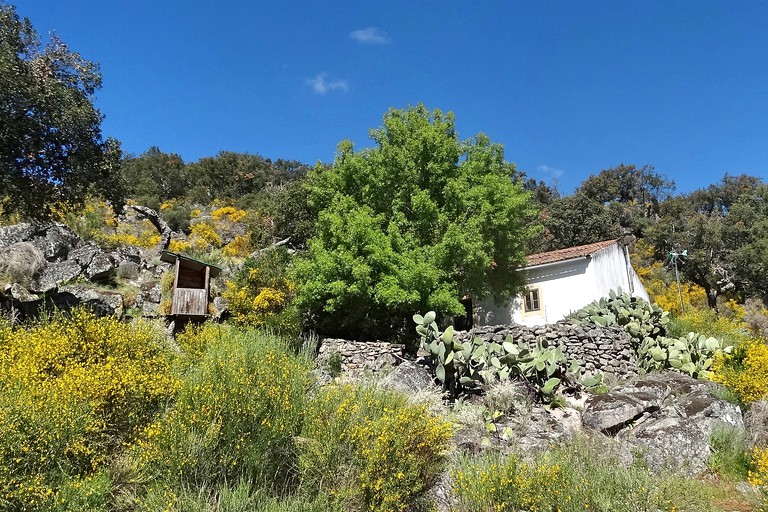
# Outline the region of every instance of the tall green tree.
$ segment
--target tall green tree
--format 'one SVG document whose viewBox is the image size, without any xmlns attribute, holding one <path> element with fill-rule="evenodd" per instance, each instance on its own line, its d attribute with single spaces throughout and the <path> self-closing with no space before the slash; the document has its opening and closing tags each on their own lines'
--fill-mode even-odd
<svg viewBox="0 0 768 512">
<path fill-rule="evenodd" d="M 628 231 L 642 237 L 646 228 L 654 223 L 659 213 L 659 204 L 669 197 L 674 188 L 674 183 L 656 172 L 651 165 L 638 166 L 623 164 L 604 170 L 587 178 L 572 195 L 561 197 L 552 193 L 543 183 L 526 182 L 526 186 L 534 191 L 536 201 L 540 206 L 540 220 L 544 228 L 543 235 L 535 240 L 531 252 L 539 252 L 553 250 L 587 244 L 621 236 Z"/>
<path fill-rule="evenodd" d="M 181 198 L 189 189 L 191 181 L 184 162 L 179 155 L 162 152 L 158 147 L 154 146 L 138 157 L 130 156 L 123 159 L 120 170 L 127 187 L 127 195 L 141 204 L 157 210 L 163 201 Z"/>
<path fill-rule="evenodd" d="M 101 87 L 101 78 L 97 64 L 87 61 L 68 49 L 67 45 L 55 36 L 43 47 L 30 21 L 19 17 L 14 7 L 0 2 L 0 198 L 6 198 L 3 209 L 31 217 L 44 217 L 50 214 L 52 205 L 63 202 L 78 205 L 90 193 L 102 194 L 115 202 L 121 202 L 122 187 L 116 172 L 120 155 L 119 144 L 113 140 L 103 140 L 100 127 L 102 116 L 93 104 L 93 94 Z"/>
<path fill-rule="evenodd" d="M 622 232 L 617 212 L 608 205 L 595 200 L 581 192 L 577 192 L 572 195 L 555 198 L 541 208 L 540 221 L 544 228 L 541 236 L 534 240 L 531 245 L 530 252 L 543 252 L 577 246 L 620 237 Z"/>
<path fill-rule="evenodd" d="M 659 258 L 667 258 L 670 253 L 680 253 L 685 250 L 686 256 L 677 258 L 677 265 L 687 279 L 703 287 L 707 293 L 709 305 L 716 309 L 718 297 L 724 295 L 739 298 L 758 296 L 765 300 L 768 281 L 765 276 L 768 265 L 766 234 L 768 227 L 768 186 L 759 178 L 747 175 L 733 176 L 726 175 L 721 182 L 686 195 L 672 198 L 661 204 L 659 221 L 647 229 L 647 238 L 656 247 Z"/>
<path fill-rule="evenodd" d="M 462 142 L 456 134 L 454 116 L 420 105 L 386 113 L 382 126 L 370 132 L 376 146 L 356 152 L 349 140 L 340 143 L 332 169 L 319 168 L 308 176 L 309 202 L 319 212 L 315 235 L 309 241 L 307 254 L 294 265 L 294 276 L 299 285 L 298 303 L 318 331 L 367 339 L 389 339 L 410 330 L 408 321 L 415 311 L 435 310 L 448 315 L 463 315 L 462 297 L 509 296 L 520 289 L 524 281 L 516 270 L 525 264 L 525 245 L 536 232 L 531 196 L 513 181 L 515 166 L 504 161 L 503 148 L 482 134 Z"/>
<path fill-rule="evenodd" d="M 660 203 L 670 197 L 675 187 L 674 183 L 655 171 L 652 165 L 639 166 L 623 164 L 604 170 L 596 175 L 592 175 L 583 182 L 576 191 L 576 194 L 582 194 L 597 203 L 607 206 L 615 217 L 623 229 L 630 231 L 637 236 L 642 236 L 646 227 L 653 223 L 658 215 Z"/>
</svg>

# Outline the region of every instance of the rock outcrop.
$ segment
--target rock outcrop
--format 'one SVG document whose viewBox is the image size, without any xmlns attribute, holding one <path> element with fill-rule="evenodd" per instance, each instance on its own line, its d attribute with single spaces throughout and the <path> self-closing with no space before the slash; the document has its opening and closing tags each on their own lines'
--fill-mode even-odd
<svg viewBox="0 0 768 512">
<path fill-rule="evenodd" d="M 706 381 L 697 380 L 679 373 L 668 372 L 649 375 L 602 395 L 593 395 L 587 400 L 583 414 L 583 425 L 614 437 L 624 443 L 627 451 L 634 454 L 656 471 L 669 470 L 695 474 L 704 471 L 711 455 L 710 438 L 717 429 L 729 428 L 744 432 L 744 423 L 740 408 L 715 396 L 719 385 Z"/>
<path fill-rule="evenodd" d="M 122 295 L 111 289 L 119 272 L 132 279 L 127 283 L 137 289 L 137 305 L 147 316 L 156 314 L 161 297 L 158 279 L 167 265 L 142 259 L 141 251 L 134 247 L 121 247 L 111 251 L 105 251 L 94 243 L 83 240 L 65 225 L 56 223 L 36 223 L 0 227 L 0 279 L 4 283 L 0 293 L 0 306 L 23 318 L 36 315 L 41 307 L 66 309 L 81 305 L 88 307 L 99 314 L 121 314 L 124 308 Z"/>
</svg>

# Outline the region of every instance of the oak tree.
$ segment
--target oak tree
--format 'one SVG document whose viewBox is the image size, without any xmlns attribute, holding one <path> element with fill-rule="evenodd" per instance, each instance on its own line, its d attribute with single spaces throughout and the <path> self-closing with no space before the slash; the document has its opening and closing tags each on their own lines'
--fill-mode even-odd
<svg viewBox="0 0 768 512">
<path fill-rule="evenodd" d="M 122 189 L 115 171 L 119 161 L 119 144 L 113 140 L 103 140 L 100 125 L 103 117 L 93 103 L 93 94 L 102 86 L 98 65 L 83 59 L 54 34 L 44 48 L 29 20 L 20 18 L 13 6 L 0 2 L 0 197 L 3 201 L 3 210 L 31 217 L 44 217 L 50 214 L 52 207 L 61 203 L 80 204 L 89 193 L 101 193 L 114 202 L 120 202 Z"/>
</svg>

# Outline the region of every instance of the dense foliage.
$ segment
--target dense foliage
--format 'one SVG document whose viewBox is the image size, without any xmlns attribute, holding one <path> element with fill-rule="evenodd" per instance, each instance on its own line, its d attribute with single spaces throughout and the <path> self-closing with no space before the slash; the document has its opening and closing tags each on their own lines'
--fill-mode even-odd
<svg viewBox="0 0 768 512">
<path fill-rule="evenodd" d="M 115 140 L 103 140 L 100 127 L 102 116 L 93 104 L 94 93 L 102 86 L 98 65 L 83 59 L 53 34 L 50 43 L 43 48 L 30 21 L 19 17 L 13 6 L 0 2 L 0 128 L 0 199 L 3 211 L 36 218 L 49 216 L 53 208 L 63 203 L 81 204 L 89 192 L 96 191 L 119 203 L 122 198 L 122 188 L 117 169 L 120 154 L 119 145 Z"/>
<path fill-rule="evenodd" d="M 281 334 L 298 335 L 300 328 L 300 319 L 295 307 L 291 302 L 296 292 L 296 287 L 286 276 L 286 270 L 290 257 L 284 248 L 276 248 L 247 259 L 234 276 L 227 283 L 223 296 L 228 302 L 228 307 L 235 323 L 257 327 L 265 326 Z"/>
<path fill-rule="evenodd" d="M 159 412 L 178 387 L 178 381 L 171 371 L 171 354 L 158 343 L 163 333 L 144 321 L 128 325 L 113 318 L 98 318 L 79 310 L 70 318 L 61 318 L 28 328 L 0 328 L 0 508 L 7 510 L 76 510 L 104 504 L 110 488 L 110 480 L 106 471 L 111 458 L 124 444 L 132 441 L 155 413 Z"/>
<path fill-rule="evenodd" d="M 241 332 L 229 329 L 204 328 L 200 331 L 188 333 L 182 343 L 197 348 L 198 357 L 194 360 L 191 369 L 183 374 L 174 407 L 166 414 L 145 428 L 130 452 L 138 476 L 143 481 L 171 484 L 175 487 L 199 487 L 244 479 L 260 485 L 273 485 L 280 491 L 292 476 L 293 439 L 301 430 L 301 416 L 310 382 L 307 362 L 293 355 L 275 339 L 251 331 Z"/>
<path fill-rule="evenodd" d="M 443 419 L 431 415 L 424 406 L 409 404 L 402 395 L 369 387 L 343 385 L 326 387 L 313 398 L 309 406 L 302 434 L 299 462 L 305 486 L 328 494 L 337 502 L 357 505 L 360 509 L 387 512 L 411 510 L 436 480 L 446 461 L 446 447 L 452 433 L 450 424 Z"/>
<path fill-rule="evenodd" d="M 685 279 L 697 284 L 705 290 L 710 307 L 716 307 L 718 296 L 735 297 L 756 296 L 765 301 L 768 285 L 768 248 L 765 234 L 768 230 L 768 187 L 760 178 L 743 175 L 734 177 L 726 175 L 720 183 L 685 195 L 673 198 L 660 205 L 660 220 L 647 230 L 648 241 L 655 246 L 659 258 L 676 264 Z M 673 253 L 680 253 L 675 258 Z"/>
<path fill-rule="evenodd" d="M 158 209 L 163 202 L 174 200 L 191 204 L 208 204 L 215 200 L 238 200 L 244 203 L 258 203 L 260 193 L 271 188 L 279 188 L 306 175 L 308 167 L 298 162 L 279 159 L 275 161 L 256 155 L 244 153 L 222 152 L 214 157 L 203 158 L 196 162 L 185 163 L 179 155 L 163 152 L 156 146 L 138 156 L 129 156 L 122 161 L 121 173 L 127 185 L 127 195 L 144 205 Z"/>
<path fill-rule="evenodd" d="M 520 341 L 515 342 L 510 335 L 502 343 L 486 342 L 480 337 L 462 343 L 454 339 L 454 330 L 451 325 L 443 332 L 439 331 L 435 322 L 436 314 L 432 310 L 423 316 L 419 314 L 414 315 L 413 319 L 416 324 L 416 330 L 420 337 L 420 347 L 430 355 L 435 378 L 443 385 L 443 391 L 449 392 L 451 398 L 455 398 L 463 388 L 472 388 L 479 382 L 490 384 L 497 381 L 505 382 L 511 378 L 523 381 L 533 392 L 537 398 L 550 405 L 557 405 L 560 401 L 556 396 L 557 389 L 564 380 L 568 371 L 577 372 L 578 364 L 569 369 L 567 359 L 559 347 L 549 346 L 546 340 L 540 339 L 532 346 Z"/>
<path fill-rule="evenodd" d="M 340 143 L 333 169 L 317 169 L 309 176 L 310 204 L 319 211 L 315 236 L 310 240 L 307 255 L 295 264 L 299 307 L 308 312 L 312 325 L 324 332 L 335 332 L 359 338 L 388 339 L 406 332 L 406 320 L 412 311 L 432 309 L 448 315 L 464 315 L 461 297 L 509 296 L 520 288 L 523 279 L 515 270 L 524 265 L 525 245 L 534 232 L 530 197 L 512 179 L 514 167 L 503 160 L 503 150 L 482 134 L 468 141 L 459 141 L 453 116 L 419 106 L 401 110 L 391 110 L 384 116 L 384 125 L 370 133 L 377 146 L 356 153 L 350 141 Z"/>
<path fill-rule="evenodd" d="M 713 380 L 726 385 L 744 404 L 757 400 L 768 398 L 768 344 L 759 340 L 753 340 L 744 343 L 737 347 L 732 354 L 722 354 L 715 359 Z"/>
</svg>

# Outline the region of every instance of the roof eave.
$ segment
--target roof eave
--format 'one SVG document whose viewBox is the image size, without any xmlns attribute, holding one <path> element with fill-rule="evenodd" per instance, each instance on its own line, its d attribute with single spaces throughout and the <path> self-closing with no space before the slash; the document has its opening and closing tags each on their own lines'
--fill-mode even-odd
<svg viewBox="0 0 768 512">
<path fill-rule="evenodd" d="M 562 260 L 524 267 L 516 270 L 521 271 L 526 271 L 534 269 L 544 268 L 562 264 L 575 261 L 586 259 L 591 259 L 592 255 L 587 255 L 583 256 L 579 256 Z"/>
</svg>

